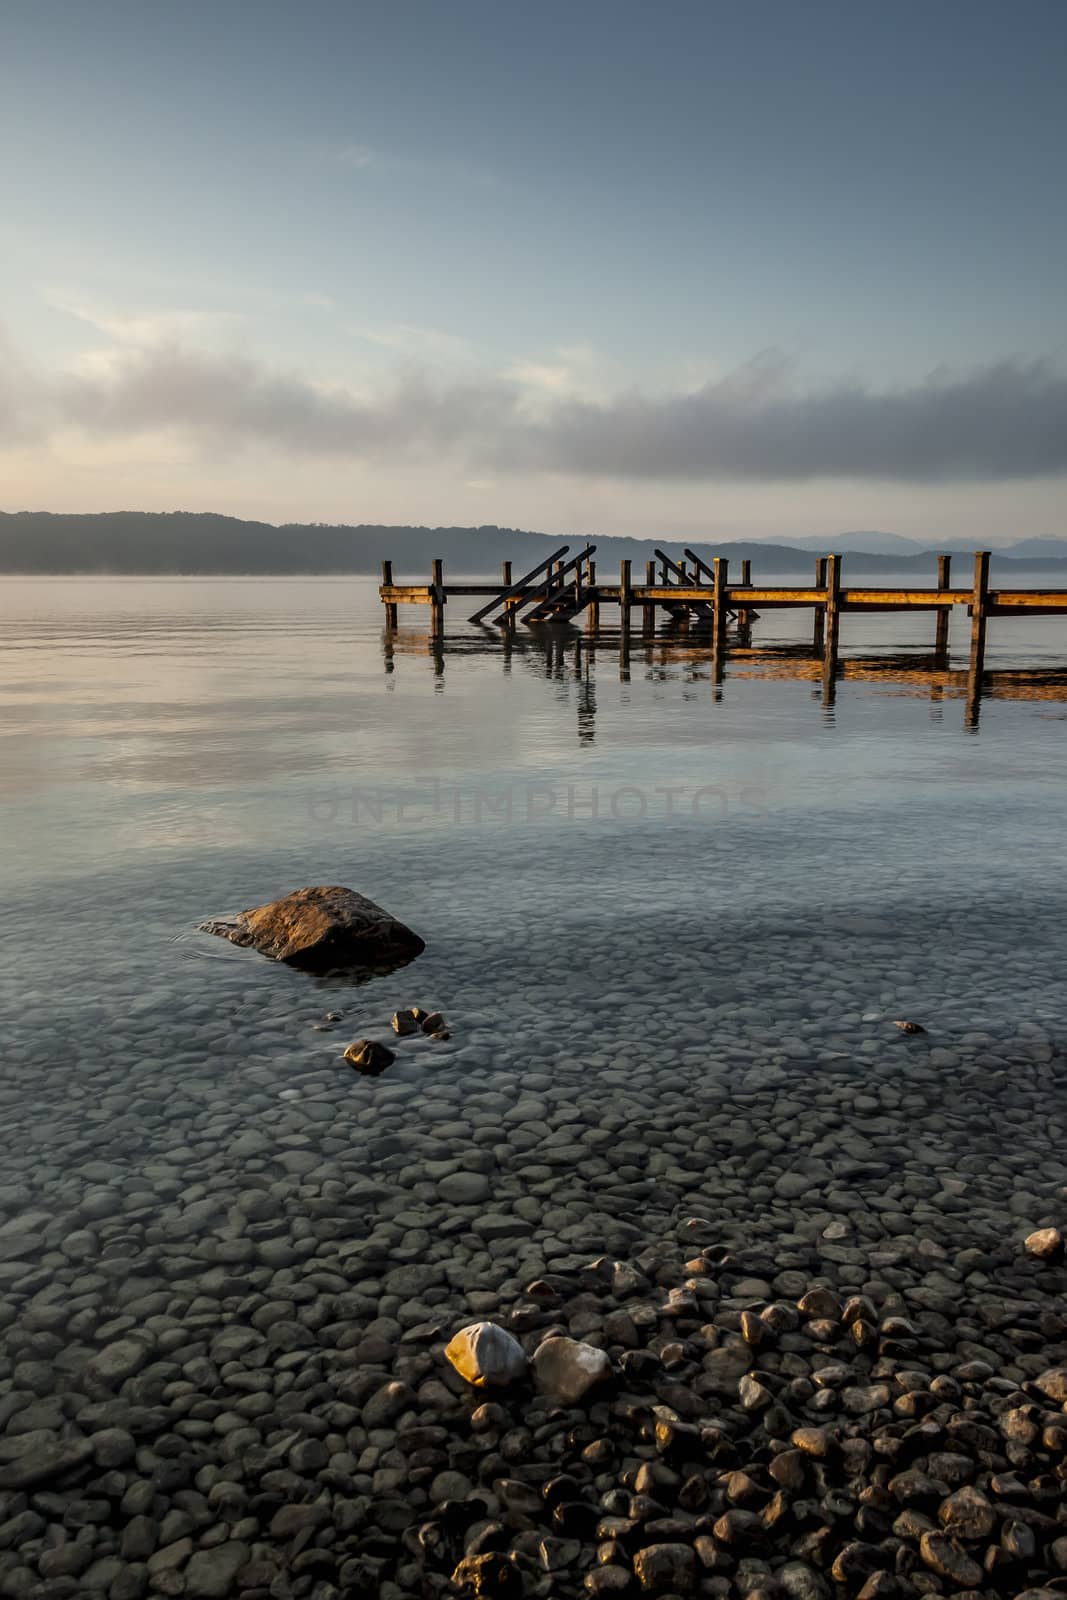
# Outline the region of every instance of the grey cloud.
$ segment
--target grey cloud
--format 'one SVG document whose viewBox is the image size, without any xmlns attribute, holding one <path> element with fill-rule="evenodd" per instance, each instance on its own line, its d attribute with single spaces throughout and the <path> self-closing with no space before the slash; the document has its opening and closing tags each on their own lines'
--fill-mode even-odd
<svg viewBox="0 0 1067 1600">
<path fill-rule="evenodd" d="M 248 357 L 193 353 L 171 345 L 124 356 L 107 377 L 67 379 L 56 396 L 64 419 L 92 431 L 116 433 L 171 427 L 189 430 L 215 442 L 271 443 L 300 452 L 333 455 L 371 456 L 453 448 L 491 427 L 505 393 L 484 385 L 456 386 L 443 392 L 412 378 L 398 385 L 384 398 L 365 400 L 344 392 L 325 391 L 297 377 L 274 373 Z"/>
<path fill-rule="evenodd" d="M 0 325 L 0 443 L 15 443 L 30 442 L 39 435 L 44 423 L 40 385 L 20 357 L 4 328 Z"/>
<path fill-rule="evenodd" d="M 360 459 L 453 456 L 470 468 L 672 481 L 868 478 L 911 482 L 1004 480 L 1058 475 L 1067 471 L 1067 377 L 1045 362 L 1006 361 L 964 376 L 941 372 L 912 387 L 879 391 L 855 382 L 806 390 L 782 359 L 769 355 L 695 392 L 661 397 L 633 392 L 602 403 L 541 396 L 535 413 L 523 388 L 510 380 L 489 378 L 446 386 L 408 377 L 374 398 L 318 388 L 297 376 L 279 374 L 250 358 L 190 351 L 174 345 L 118 354 L 107 372 L 44 384 L 0 382 L 0 433 L 46 427 L 62 423 L 114 436 L 167 427 L 182 429 L 212 451 L 265 444 L 284 450 Z"/>
<path fill-rule="evenodd" d="M 572 401 L 561 404 L 535 437 L 542 463 L 565 472 L 646 478 L 795 480 L 826 477 L 913 481 L 1007 479 L 1053 475 L 1067 471 L 1067 379 L 1044 363 L 1003 362 L 963 378 L 940 374 L 914 387 L 881 393 L 853 383 L 819 391 L 797 392 L 783 363 L 767 359 L 692 394 L 656 399 L 634 394 L 601 405 Z"/>
</svg>

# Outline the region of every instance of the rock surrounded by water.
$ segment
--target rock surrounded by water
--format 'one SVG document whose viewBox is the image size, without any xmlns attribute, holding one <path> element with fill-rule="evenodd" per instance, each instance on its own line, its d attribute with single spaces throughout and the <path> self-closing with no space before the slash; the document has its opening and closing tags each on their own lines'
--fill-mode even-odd
<svg viewBox="0 0 1067 1600">
<path fill-rule="evenodd" d="M 238 945 L 253 948 L 275 960 L 305 965 L 339 965 L 413 958 L 426 947 L 420 936 L 370 899 L 341 885 L 302 888 L 276 901 L 244 911 L 231 918 L 212 919 L 201 924 L 201 930 L 223 937 Z"/>
</svg>

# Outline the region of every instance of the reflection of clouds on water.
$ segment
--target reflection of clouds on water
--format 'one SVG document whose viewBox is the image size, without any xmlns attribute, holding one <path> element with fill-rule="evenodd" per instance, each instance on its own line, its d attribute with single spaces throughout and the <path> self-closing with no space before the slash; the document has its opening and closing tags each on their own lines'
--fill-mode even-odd
<svg viewBox="0 0 1067 1600">
<path fill-rule="evenodd" d="M 729 796 L 725 822 L 752 830 L 742 792 L 759 791 L 765 810 L 814 814 L 860 805 L 870 814 L 892 793 L 924 795 L 934 780 L 979 796 L 1018 781 L 1017 808 L 1063 776 L 1063 755 L 1047 733 L 1049 704 L 1067 696 L 1065 627 L 1055 619 L 991 624 L 982 726 L 967 750 L 956 742 L 969 685 L 962 661 L 939 665 L 929 654 L 931 617 L 848 618 L 833 718 L 819 702 L 822 666 L 804 642 L 811 622 L 781 613 L 759 625 L 771 648 L 728 649 L 722 682 L 713 685 L 709 646 L 698 630 L 631 636 L 625 653 L 617 630 L 516 630 L 513 637 L 451 617 L 444 640 L 430 638 L 422 615 L 387 633 L 373 580 L 37 581 L 7 585 L 0 600 L 0 789 L 12 823 L 1 846 L 19 881 L 105 869 L 133 856 L 157 861 L 281 848 L 325 864 L 302 876 L 334 878 L 335 855 L 364 859 L 408 847 L 417 832 L 449 838 L 478 822 L 482 849 L 492 823 L 499 833 L 522 826 L 613 836 L 630 823 L 612 814 L 612 796 L 628 785 L 649 796 L 642 824 L 659 844 L 686 818 L 668 811 L 661 790 L 719 788 Z M 456 817 L 448 805 L 415 819 L 415 804 L 431 783 L 466 796 Z M 353 793 L 391 797 L 392 819 L 345 812 Z M 1059 650 L 1057 664 L 1014 670 L 1030 639 Z M 557 797 L 542 817 L 528 816 L 521 796 L 540 785 Z"/>
</svg>

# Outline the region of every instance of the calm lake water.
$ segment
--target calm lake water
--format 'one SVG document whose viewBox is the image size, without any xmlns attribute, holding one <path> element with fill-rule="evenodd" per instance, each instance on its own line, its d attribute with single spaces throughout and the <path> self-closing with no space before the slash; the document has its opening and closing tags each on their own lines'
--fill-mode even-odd
<svg viewBox="0 0 1067 1600">
<path fill-rule="evenodd" d="M 407 608 L 390 649 L 371 580 L 86 580 L 5 579 L 0 595 L 0 790 L 6 815 L 0 859 L 14 950 L 59 947 L 74 965 L 91 953 L 71 939 L 71 919 L 83 910 L 94 928 L 94 957 L 112 939 L 163 970 L 167 940 L 203 913 L 260 899 L 302 881 L 349 881 L 446 941 L 486 934 L 486 916 L 526 907 L 528 935 L 572 920 L 610 931 L 625 966 L 625 921 L 669 908 L 702 921 L 716 945 L 747 937 L 763 913 L 827 919 L 840 906 L 879 916 L 936 907 L 942 916 L 977 900 L 1027 907 L 1036 940 L 1043 913 L 1058 914 L 1067 750 L 1067 689 L 1000 688 L 982 704 L 979 729 L 965 729 L 965 686 L 863 667 L 891 655 L 922 668 L 934 625 L 929 617 L 845 618 L 842 640 L 852 673 L 824 708 L 818 663 L 729 661 L 724 682 L 713 688 L 705 649 L 634 640 L 627 671 L 610 639 L 594 651 L 575 629 L 558 645 L 520 635 L 507 656 L 493 631 L 468 627 L 455 604 L 443 655 L 434 659 L 423 608 Z M 992 623 L 988 668 L 1067 667 L 1067 632 L 1057 619 Z M 805 640 L 809 615 L 778 612 L 757 623 L 756 644 Z M 967 621 L 953 620 L 953 668 L 966 666 Z"/>
<path fill-rule="evenodd" d="M 423 611 L 409 610 L 389 643 L 371 580 L 6 580 L 0 598 L 0 858 L 9 1186 L 0 1190 L 14 1226 L 32 1200 L 65 1227 L 94 1171 L 133 1197 L 138 1251 L 152 1253 L 152 1227 L 191 1185 L 241 1184 L 270 1167 L 226 1156 L 232 1142 L 251 1127 L 271 1145 L 317 1153 L 327 1132 L 361 1171 L 389 1171 L 396 1145 L 375 1145 L 380 1107 L 392 1103 L 411 1127 L 448 1126 L 434 1150 L 462 1166 L 513 1098 L 544 1083 L 570 1098 L 550 1116 L 591 1126 L 621 1106 L 635 1128 L 658 1108 L 788 1083 L 892 1081 L 904 1064 L 938 1107 L 942 1075 L 983 1064 L 1010 1081 L 1017 1060 L 1048 1059 L 1067 1032 L 1064 841 L 1067 836 L 1067 703 L 1053 687 L 1001 686 L 966 727 L 964 683 L 922 675 L 933 627 L 930 617 L 845 618 L 842 647 L 852 662 L 828 708 L 816 664 L 734 657 L 715 686 L 704 649 L 634 640 L 626 667 L 613 640 L 545 643 L 520 634 L 508 655 L 497 638 L 450 616 L 444 652 L 433 652 Z M 354 990 L 287 971 L 193 932 L 199 918 L 261 903 L 300 885 L 337 882 L 361 889 L 421 932 L 428 950 L 416 965 Z M 393 1008 L 415 1002 L 442 1007 L 453 1028 L 448 1044 L 413 1047 L 375 1088 L 338 1061 L 343 1044 L 364 1031 L 385 1035 Z M 1056 620 L 992 624 L 988 668 L 1067 667 L 1067 632 Z M 1027 1156 L 1053 1162 L 1017 1205 L 1027 1222 L 1045 1215 L 1058 1160 L 1051 1135 Z M 802 642 L 811 619 L 780 613 L 757 624 L 757 642 Z M 971 1125 L 965 1104 L 946 1160 L 985 1148 L 990 1113 Z M 457 1122 L 451 1095 L 483 1095 L 488 1131 Z M 552 1256 L 551 1226 L 528 1240 L 532 1267 Z M 913 1044 L 891 1027 L 894 1017 L 919 1018 L 928 1034 Z M 881 652 L 904 656 L 895 675 L 855 661 Z M 953 667 L 965 666 L 967 624 L 955 618 Z M 332 1036 L 313 1027 L 330 1005 L 346 1014 Z M 666 1210 L 690 1199 L 676 1175 Z M 523 1185 L 502 1146 L 500 1171 Z"/>
</svg>

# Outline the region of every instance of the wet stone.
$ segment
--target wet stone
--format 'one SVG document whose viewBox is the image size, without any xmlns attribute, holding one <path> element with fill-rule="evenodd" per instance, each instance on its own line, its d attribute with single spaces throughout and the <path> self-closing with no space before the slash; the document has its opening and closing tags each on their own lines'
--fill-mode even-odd
<svg viewBox="0 0 1067 1600">
<path fill-rule="evenodd" d="M 983 1581 L 983 1569 L 968 1553 L 959 1541 L 947 1535 L 929 1531 L 923 1533 L 920 1540 L 920 1549 L 923 1561 L 934 1573 L 960 1588 L 979 1588 Z"/>
<path fill-rule="evenodd" d="M 238 1573 L 248 1560 L 249 1550 L 247 1545 L 239 1541 L 228 1541 L 208 1550 L 197 1551 L 190 1559 L 184 1573 L 185 1584 L 184 1593 L 192 1600 L 223 1600 L 231 1594 Z"/>
<path fill-rule="evenodd" d="M 582 1401 L 587 1394 L 611 1378 L 613 1370 L 611 1360 L 607 1353 L 597 1347 L 566 1337 L 553 1337 L 543 1341 L 534 1354 L 532 1363 L 536 1381 L 542 1392 L 559 1403 L 570 1404 Z"/>
<path fill-rule="evenodd" d="M 5 1440 L 0 1448 L 0 1489 L 28 1490 L 55 1479 L 88 1461 L 92 1455 L 91 1442 L 84 1439 L 60 1439 L 50 1434 L 34 1433 Z"/>
<path fill-rule="evenodd" d="M 490 1193 L 489 1179 L 482 1173 L 470 1171 L 448 1174 L 437 1183 L 437 1191 L 442 1200 L 457 1205 L 471 1205 L 486 1199 Z"/>
<path fill-rule="evenodd" d="M 938 1509 L 938 1518 L 947 1533 L 966 1541 L 977 1541 L 988 1537 L 996 1523 L 996 1513 L 984 1494 L 971 1485 L 965 1485 L 943 1501 Z"/>
<path fill-rule="evenodd" d="M 693 1587 L 696 1566 L 694 1552 L 690 1545 L 679 1543 L 664 1543 L 652 1545 L 637 1551 L 633 1558 L 633 1568 L 642 1592 L 653 1594 L 687 1594 Z"/>
<path fill-rule="evenodd" d="M 412 1391 L 404 1382 L 392 1381 L 379 1388 L 363 1405 L 362 1418 L 364 1425 L 369 1428 L 383 1427 L 393 1420 L 405 1409 L 413 1404 L 414 1398 Z"/>
<path fill-rule="evenodd" d="M 1057 1404 L 1067 1404 L 1067 1366 L 1045 1370 L 1034 1381 L 1037 1388 L 1046 1398 Z"/>
<path fill-rule="evenodd" d="M 633 1575 L 629 1569 L 617 1564 L 604 1564 L 589 1571 L 583 1577 L 583 1587 L 587 1593 L 594 1596 L 625 1596 L 630 1594 L 633 1589 Z"/>
<path fill-rule="evenodd" d="M 343 1053 L 343 1059 L 363 1075 L 378 1076 L 396 1060 L 395 1053 L 379 1041 L 364 1039 L 360 1039 L 349 1045 Z"/>
<path fill-rule="evenodd" d="M 463 1558 L 451 1573 L 451 1588 L 455 1593 L 476 1600 L 521 1600 L 524 1585 L 521 1574 L 509 1557 L 502 1553 L 491 1552 Z"/>
<path fill-rule="evenodd" d="M 1059 1229 L 1051 1227 L 1038 1230 L 1030 1234 L 1025 1241 L 1025 1248 L 1028 1254 L 1044 1262 L 1053 1263 L 1062 1260 L 1064 1253 L 1064 1239 Z"/>
<path fill-rule="evenodd" d="M 148 1361 L 150 1353 L 148 1346 L 142 1341 L 134 1338 L 124 1338 L 115 1341 L 92 1356 L 86 1366 L 86 1377 L 92 1381 L 110 1388 L 116 1388 L 140 1371 Z"/>
<path fill-rule="evenodd" d="M 842 1392 L 842 1402 L 846 1410 L 853 1416 L 864 1416 L 878 1409 L 887 1407 L 890 1403 L 891 1397 L 888 1387 L 882 1384 L 847 1387 Z"/>
</svg>

